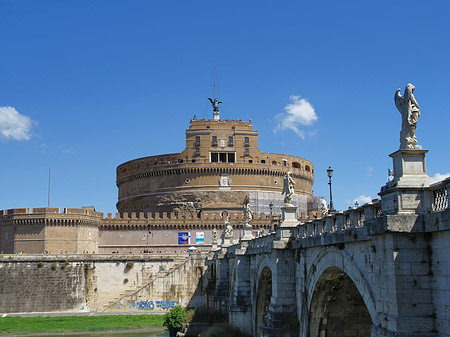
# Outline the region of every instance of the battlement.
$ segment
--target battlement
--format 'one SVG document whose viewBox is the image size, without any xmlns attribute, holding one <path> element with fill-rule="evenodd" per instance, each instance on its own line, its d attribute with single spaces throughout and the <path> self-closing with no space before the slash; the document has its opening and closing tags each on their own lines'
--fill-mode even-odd
<svg viewBox="0 0 450 337">
<path fill-rule="evenodd" d="M 222 119 L 218 120 L 204 119 L 191 119 L 190 122 L 190 129 L 201 128 L 203 129 L 208 126 L 213 127 L 211 128 L 218 127 L 223 127 L 230 128 L 234 126 L 234 127 L 238 127 L 242 129 L 252 130 L 252 122 L 251 120 L 247 121 L 244 121 L 236 119 Z"/>
<path fill-rule="evenodd" d="M 71 208 L 64 208 L 63 212 L 60 211 L 60 208 L 52 207 L 36 207 L 34 208 L 19 208 L 3 210 L 0 210 L 0 220 L 6 219 L 17 218 L 30 217 L 63 218 L 72 218 L 75 216 L 92 217 L 99 218 L 103 218 L 103 213 L 95 211 L 94 207 Z"/>
<path fill-rule="evenodd" d="M 170 212 L 172 213 L 162 212 L 146 212 L 148 213 L 141 212 L 137 213 L 133 212 L 130 213 L 126 212 L 121 213 L 115 213 L 114 218 L 112 213 L 107 213 L 107 217 L 104 218 L 104 221 L 111 223 L 115 221 L 132 220 L 139 220 L 149 222 L 164 220 L 184 221 L 194 220 L 197 222 L 204 220 L 217 220 L 224 221 L 221 217 L 220 213 L 213 212 L 209 213 L 205 212 L 200 213 L 200 218 L 194 213 L 178 213 Z M 253 215 L 255 220 L 270 219 L 270 216 L 263 213 Z M 231 220 L 244 220 L 243 214 L 234 213 L 236 214 L 230 214 Z"/>
</svg>

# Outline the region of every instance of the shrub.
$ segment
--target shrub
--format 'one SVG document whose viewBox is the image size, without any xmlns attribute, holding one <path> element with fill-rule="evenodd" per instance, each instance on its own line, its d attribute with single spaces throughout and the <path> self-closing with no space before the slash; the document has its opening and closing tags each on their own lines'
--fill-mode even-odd
<svg viewBox="0 0 450 337">
<path fill-rule="evenodd" d="M 126 267 L 127 270 L 129 270 L 133 268 L 134 264 L 133 262 L 127 262 Z"/>
<path fill-rule="evenodd" d="M 169 312 L 164 315 L 164 321 L 163 325 L 167 327 L 171 333 L 171 335 L 172 335 L 174 331 L 179 331 L 181 328 L 184 322 L 186 311 L 185 307 L 179 306 L 175 306 L 177 307 L 172 308 Z"/>
<path fill-rule="evenodd" d="M 129 282 L 129 280 L 130 279 L 126 278 L 123 280 L 124 285 L 125 284 Z"/>
<path fill-rule="evenodd" d="M 53 263 L 51 267 L 51 269 L 55 271 L 56 269 L 57 271 L 57 264 L 55 263 Z"/>
<path fill-rule="evenodd" d="M 41 268 L 45 265 L 44 264 L 43 262 L 38 262 L 37 266 L 39 267 L 37 268 Z"/>
</svg>

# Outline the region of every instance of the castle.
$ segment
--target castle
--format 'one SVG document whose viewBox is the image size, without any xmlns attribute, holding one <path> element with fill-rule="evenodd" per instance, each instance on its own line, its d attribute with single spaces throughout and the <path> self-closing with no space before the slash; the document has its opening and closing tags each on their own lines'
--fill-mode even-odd
<svg viewBox="0 0 450 337">
<path fill-rule="evenodd" d="M 305 220 L 314 212 L 313 194 L 314 168 L 312 162 L 296 156 L 261 152 L 258 147 L 258 132 L 252 128 L 252 121 L 230 120 L 221 120 L 218 108 L 214 106 L 213 120 L 192 118 L 186 133 L 186 147 L 181 153 L 165 154 L 135 159 L 117 166 L 118 212 L 115 216 L 98 212 L 91 206 L 80 209 L 66 208 L 61 212 L 58 208 L 48 207 L 11 209 L 0 211 L 0 250 L 4 253 L 97 253 L 182 252 L 194 244 L 199 250 L 210 250 L 213 228 L 222 232 L 227 215 L 234 230 L 233 236 L 236 240 L 243 235 L 243 204 L 246 199 L 256 215 L 253 221 L 254 236 L 273 230 L 283 206 L 283 178 L 289 171 L 295 183 L 295 194 L 292 202 L 297 208 L 297 218 Z"/>
</svg>

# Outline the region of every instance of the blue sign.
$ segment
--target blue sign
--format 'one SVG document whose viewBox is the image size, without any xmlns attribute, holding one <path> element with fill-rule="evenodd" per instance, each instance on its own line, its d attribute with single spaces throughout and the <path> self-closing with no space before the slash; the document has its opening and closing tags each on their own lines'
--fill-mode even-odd
<svg viewBox="0 0 450 337">
<path fill-rule="evenodd" d="M 190 233 L 188 232 L 179 232 L 178 235 L 178 244 L 181 245 L 189 245 L 190 243 Z"/>
</svg>

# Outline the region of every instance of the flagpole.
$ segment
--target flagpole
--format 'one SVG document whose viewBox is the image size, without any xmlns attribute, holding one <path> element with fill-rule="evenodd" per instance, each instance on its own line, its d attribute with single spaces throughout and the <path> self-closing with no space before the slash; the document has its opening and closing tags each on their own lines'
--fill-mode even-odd
<svg viewBox="0 0 450 337">
<path fill-rule="evenodd" d="M 50 195 L 51 179 L 51 168 L 49 168 L 49 172 L 48 185 L 48 207 L 50 207 Z"/>
</svg>

